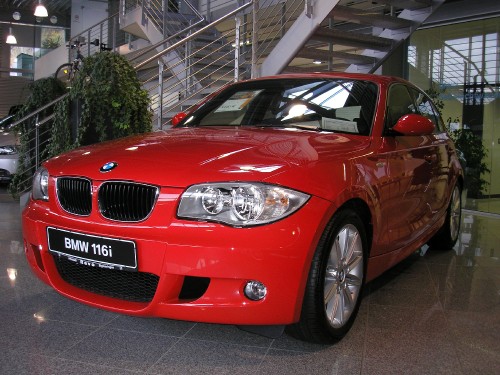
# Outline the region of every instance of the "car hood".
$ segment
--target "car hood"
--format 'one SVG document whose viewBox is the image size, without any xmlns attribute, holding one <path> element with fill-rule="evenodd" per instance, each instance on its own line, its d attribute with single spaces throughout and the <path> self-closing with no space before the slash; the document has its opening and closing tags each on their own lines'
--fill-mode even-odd
<svg viewBox="0 0 500 375">
<path fill-rule="evenodd" d="M 229 127 L 205 127 L 203 128 L 181 128 L 130 137 L 77 149 L 51 159 L 46 165 L 52 175 L 59 176 L 66 175 L 85 176 L 95 180 L 130 180 L 170 187 L 184 187 L 197 183 L 216 181 L 261 181 L 272 180 L 278 175 L 293 174 L 298 181 L 313 174 L 318 165 L 340 159 L 347 160 L 369 145 L 369 137 L 364 137 L 287 128 L 281 129 Z M 110 161 L 117 164 L 116 168 L 104 173 L 100 171 L 101 167 Z"/>
</svg>

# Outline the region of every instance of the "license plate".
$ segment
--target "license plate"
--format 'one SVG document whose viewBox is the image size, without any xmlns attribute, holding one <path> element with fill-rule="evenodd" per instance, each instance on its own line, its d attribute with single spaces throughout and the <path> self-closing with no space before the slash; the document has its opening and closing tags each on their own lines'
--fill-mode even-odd
<svg viewBox="0 0 500 375">
<path fill-rule="evenodd" d="M 136 245 L 133 241 L 109 238 L 91 235 L 69 231 L 48 227 L 47 232 L 49 248 L 50 252 L 63 256 L 72 261 L 86 266 L 93 267 L 131 271 L 137 271 Z"/>
</svg>

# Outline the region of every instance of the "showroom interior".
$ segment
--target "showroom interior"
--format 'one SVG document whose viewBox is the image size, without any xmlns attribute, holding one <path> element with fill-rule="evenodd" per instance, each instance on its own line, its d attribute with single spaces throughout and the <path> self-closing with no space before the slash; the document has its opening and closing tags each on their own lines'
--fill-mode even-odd
<svg viewBox="0 0 500 375">
<path fill-rule="evenodd" d="M 188 373 L 277 374 L 496 374 L 500 372 L 500 175 L 500 2 L 489 0 L 259 0 L 0 0 L 0 118 L 5 118 L 28 99 L 31 82 L 57 74 L 61 65 L 71 66 L 81 47 L 82 59 L 108 49 L 127 57 L 134 65 L 145 90 L 149 91 L 154 130 L 169 129 L 171 117 L 227 82 L 283 73 L 342 71 L 381 74 L 404 78 L 425 90 L 438 105 L 449 132 L 472 134 L 475 143 L 466 140 L 462 146 L 470 157 L 467 171 L 472 182 L 463 195 L 460 238 L 452 251 L 431 251 L 427 245 L 367 285 L 355 325 L 343 340 L 328 346 L 300 342 L 285 334 L 274 339 L 241 330 L 234 326 L 122 315 L 89 307 L 65 298 L 35 278 L 26 262 L 20 215 L 30 192 L 24 183 L 16 192 L 4 181 L 0 185 L 0 372 L 18 374 L 183 374 Z M 15 126 L 0 128 L 0 147 L 15 145 L 20 142 Z M 17 155 L 0 155 L 6 162 L 14 158 L 22 169 L 23 162 L 40 165 L 44 156 L 33 150 L 28 162 Z M 185 53 L 200 46 L 195 58 L 178 61 L 174 52 L 161 55 L 162 51 L 177 48 Z M 205 26 L 213 39 L 197 39 L 192 35 Z M 202 72 L 210 76 L 210 85 L 201 88 Z M 381 35 L 394 41 L 386 45 L 372 35 Z M 33 14 L 38 5 L 43 5 L 48 14 Z M 366 46 L 378 43 L 375 53 L 366 53 Z M 38 148 L 39 137 L 29 143 Z M 364 37 L 347 37 L 357 31 Z M 482 159 L 472 160 L 480 151 Z M 185 28 L 185 36 L 177 27 Z"/>
</svg>

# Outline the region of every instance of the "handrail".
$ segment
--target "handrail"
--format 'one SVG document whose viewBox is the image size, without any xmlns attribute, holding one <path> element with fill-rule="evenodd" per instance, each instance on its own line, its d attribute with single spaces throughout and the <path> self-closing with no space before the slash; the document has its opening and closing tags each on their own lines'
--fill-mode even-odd
<svg viewBox="0 0 500 375">
<path fill-rule="evenodd" d="M 108 17 L 106 19 L 102 20 L 98 23 L 94 25 L 93 25 L 86 29 L 71 37 L 70 36 L 70 41 L 79 36 L 90 31 L 96 27 L 96 26 L 101 24 L 112 19 L 113 18 L 119 16 L 119 11 Z"/>
<path fill-rule="evenodd" d="M 18 120 L 17 120 L 11 124 L 11 128 L 16 126 L 20 123 L 25 121 L 30 118 L 36 115 L 46 109 L 54 105 L 69 95 L 69 93 L 66 93 L 41 107 L 38 109 L 34 111 L 29 113 L 29 114 Z"/>
<path fill-rule="evenodd" d="M 187 37 L 182 40 L 175 43 L 160 52 L 140 63 L 134 66 L 135 69 L 139 69 L 144 66 L 156 60 L 189 41 L 213 27 L 233 16 L 250 6 L 254 0 L 250 0 L 249 2 L 237 8 L 231 12 L 207 25 L 191 34 Z"/>
<path fill-rule="evenodd" d="M 492 92 L 495 92 L 495 88 L 489 83 L 484 74 L 484 71 L 480 69 L 479 68 L 476 63 L 462 53 L 458 50 L 449 44 L 445 42 L 444 41 L 443 45 L 459 55 L 459 56 L 463 58 L 463 60 L 474 66 L 477 72 L 482 78 L 486 84 L 486 86 L 488 86 Z"/>
<path fill-rule="evenodd" d="M 205 22 L 205 19 L 201 19 L 195 23 L 176 33 L 158 42 L 143 49 L 137 55 L 132 57 L 129 61 L 133 61 L 141 57 L 160 46 L 164 44 L 169 42 L 170 40 L 174 39 L 191 30 L 197 27 L 201 24 Z"/>
<path fill-rule="evenodd" d="M 391 56 L 392 58 L 391 54 L 386 54 L 383 58 L 378 60 L 369 70 L 368 73 L 371 74 L 375 73 Z M 392 48 L 395 49 L 396 49 L 403 45 L 406 41 L 406 39 L 402 39 L 394 43 Z"/>
<path fill-rule="evenodd" d="M 202 16 L 195 7 L 192 6 L 189 1 L 184 1 L 183 4 L 185 4 L 193 11 L 194 15 L 198 17 L 199 18 L 203 19 L 206 18 Z"/>
</svg>

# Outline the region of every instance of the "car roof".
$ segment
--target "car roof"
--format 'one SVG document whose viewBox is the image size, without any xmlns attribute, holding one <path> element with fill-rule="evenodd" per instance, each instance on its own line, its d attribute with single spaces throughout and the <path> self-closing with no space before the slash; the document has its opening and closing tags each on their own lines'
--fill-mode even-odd
<svg viewBox="0 0 500 375">
<path fill-rule="evenodd" d="M 254 79 L 250 81 L 261 80 L 265 80 L 274 79 L 278 80 L 289 79 L 326 78 L 358 79 L 373 81 L 371 82 L 387 85 L 394 82 L 398 82 L 402 83 L 411 84 L 411 83 L 401 78 L 392 76 L 388 76 L 372 74 L 356 73 L 332 72 L 314 72 L 310 73 L 301 73 L 283 74 L 271 76 L 267 76 Z"/>
</svg>

